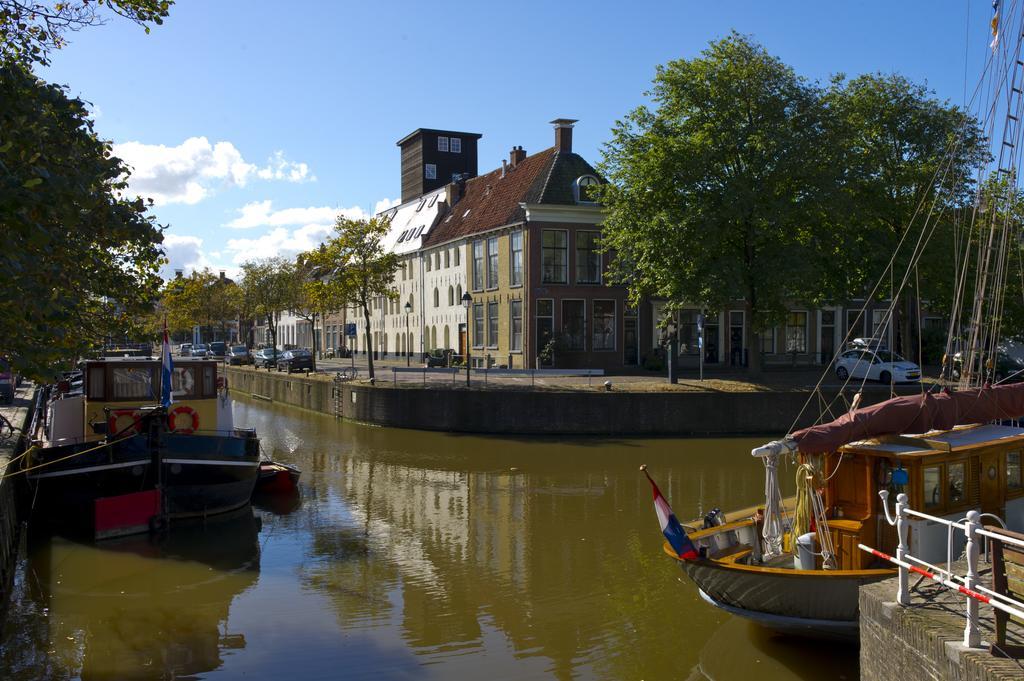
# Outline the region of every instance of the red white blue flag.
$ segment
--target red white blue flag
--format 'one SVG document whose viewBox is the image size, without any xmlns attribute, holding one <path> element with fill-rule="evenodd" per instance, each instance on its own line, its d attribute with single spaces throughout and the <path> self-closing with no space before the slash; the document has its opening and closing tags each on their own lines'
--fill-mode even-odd
<svg viewBox="0 0 1024 681">
<path fill-rule="evenodd" d="M 695 560 L 699 557 L 699 553 L 681 525 L 656 484 L 648 473 L 644 464 L 641 469 L 652 486 L 655 510 L 663 533 L 679 559 L 688 560 Z"/>
<path fill-rule="evenodd" d="M 161 355 L 161 406 L 168 407 L 173 403 L 172 390 L 172 384 L 173 364 L 171 356 L 168 332 L 165 318 L 164 322 L 162 348 Z"/>
</svg>

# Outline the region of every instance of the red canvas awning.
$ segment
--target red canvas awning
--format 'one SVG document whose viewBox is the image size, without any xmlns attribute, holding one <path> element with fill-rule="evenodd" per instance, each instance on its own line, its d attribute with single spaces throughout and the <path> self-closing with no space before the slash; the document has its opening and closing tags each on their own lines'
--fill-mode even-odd
<svg viewBox="0 0 1024 681">
<path fill-rule="evenodd" d="M 940 392 L 895 398 L 845 414 L 832 422 L 811 427 L 793 433 L 791 438 L 797 442 L 800 453 L 829 453 L 848 443 L 891 434 L 919 434 L 935 430 L 947 430 L 956 426 L 1024 417 L 1024 382 L 959 391 L 944 390 Z"/>
</svg>

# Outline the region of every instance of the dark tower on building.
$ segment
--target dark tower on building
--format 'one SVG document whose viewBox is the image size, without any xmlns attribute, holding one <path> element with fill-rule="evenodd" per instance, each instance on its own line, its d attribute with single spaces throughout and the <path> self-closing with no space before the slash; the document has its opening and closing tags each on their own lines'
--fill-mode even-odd
<svg viewBox="0 0 1024 681">
<path fill-rule="evenodd" d="M 401 201 L 404 203 L 451 182 L 454 175 L 474 177 L 478 174 L 477 155 L 477 143 L 482 134 L 420 128 L 398 141 L 397 145 L 401 148 Z"/>
</svg>

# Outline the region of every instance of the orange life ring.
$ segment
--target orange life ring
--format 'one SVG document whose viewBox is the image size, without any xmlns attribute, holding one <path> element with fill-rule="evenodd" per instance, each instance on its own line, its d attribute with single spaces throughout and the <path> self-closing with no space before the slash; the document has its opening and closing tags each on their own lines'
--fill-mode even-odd
<svg viewBox="0 0 1024 681">
<path fill-rule="evenodd" d="M 180 405 L 170 410 L 167 417 L 168 429 L 172 432 L 186 434 L 193 434 L 199 427 L 199 417 L 194 409 L 186 405 Z M 185 414 L 191 417 L 191 421 L 190 426 L 182 428 L 177 427 L 177 418 L 179 414 Z"/>
<path fill-rule="evenodd" d="M 129 409 L 112 410 L 108 419 L 108 426 L 107 431 L 109 436 L 122 436 L 131 433 L 139 433 L 141 430 L 141 415 L 137 410 Z M 120 418 L 126 416 L 130 416 L 134 422 L 121 431 L 118 430 L 117 425 Z"/>
</svg>

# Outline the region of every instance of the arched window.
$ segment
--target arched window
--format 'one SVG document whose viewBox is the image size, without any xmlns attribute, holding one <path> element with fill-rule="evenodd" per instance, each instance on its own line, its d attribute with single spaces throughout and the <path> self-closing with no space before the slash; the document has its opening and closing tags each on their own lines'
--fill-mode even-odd
<svg viewBox="0 0 1024 681">
<path fill-rule="evenodd" d="M 592 193 L 592 188 L 599 184 L 599 180 L 594 175 L 584 175 L 577 178 L 574 184 L 574 197 L 577 203 L 594 203 L 595 199 Z"/>
<path fill-rule="evenodd" d="M 454 264 L 457 268 L 460 264 L 460 249 L 461 248 L 457 247 L 454 250 Z"/>
<path fill-rule="evenodd" d="M 432 349 L 437 347 L 437 329 L 435 325 L 431 329 L 431 347 Z"/>
<path fill-rule="evenodd" d="M 448 325 L 444 325 L 444 348 L 451 348 L 450 335 L 450 329 Z"/>
<path fill-rule="evenodd" d="M 452 307 L 455 303 L 454 298 L 454 289 L 450 284 L 448 291 L 448 305 Z"/>
<path fill-rule="evenodd" d="M 439 307 L 439 292 L 437 288 L 435 286 L 433 293 L 433 300 L 434 306 L 435 308 Z"/>
<path fill-rule="evenodd" d="M 414 298 L 413 294 L 410 294 L 408 298 L 408 303 L 410 307 L 410 312 L 415 312 Z"/>
<path fill-rule="evenodd" d="M 463 291 L 460 283 L 456 289 L 456 304 L 461 305 L 462 295 L 463 297 Z"/>
</svg>

